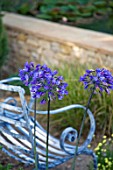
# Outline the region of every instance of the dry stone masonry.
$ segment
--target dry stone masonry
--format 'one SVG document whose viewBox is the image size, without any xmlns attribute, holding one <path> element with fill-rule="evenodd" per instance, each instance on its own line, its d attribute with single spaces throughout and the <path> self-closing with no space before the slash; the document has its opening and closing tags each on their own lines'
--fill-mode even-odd
<svg viewBox="0 0 113 170">
<path fill-rule="evenodd" d="M 51 65 L 60 65 L 64 61 L 68 63 L 72 62 L 79 62 L 83 64 L 87 63 L 91 63 L 96 64 L 98 63 L 104 66 L 113 68 L 113 36 L 111 35 L 80 29 L 53 23 L 23 16 L 15 14 L 6 13 L 4 17 L 4 23 L 7 29 L 9 41 L 10 51 L 10 55 L 4 70 L 10 70 L 12 73 L 17 72 L 19 67 L 22 67 L 25 61 L 32 61 L 36 63 L 46 64 Z"/>
</svg>

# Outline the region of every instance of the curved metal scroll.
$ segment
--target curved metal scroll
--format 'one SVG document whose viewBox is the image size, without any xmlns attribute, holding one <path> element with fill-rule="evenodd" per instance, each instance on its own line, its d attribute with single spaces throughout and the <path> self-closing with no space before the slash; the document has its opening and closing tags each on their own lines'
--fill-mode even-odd
<svg viewBox="0 0 113 170">
<path fill-rule="evenodd" d="M 77 146 L 72 146 L 72 145 L 69 147 L 68 148 L 65 144 L 65 140 L 71 141 L 70 140 L 71 137 L 71 140 L 72 138 L 71 142 L 75 142 L 76 138 L 77 140 L 77 135 L 78 133 L 76 129 L 70 127 L 70 128 L 65 129 L 62 133 L 60 139 L 60 145 L 63 150 L 67 153 L 70 154 L 74 154 L 75 150 L 75 147 Z M 90 143 L 93 137 L 95 130 L 95 120 L 93 115 L 91 111 L 88 109 L 87 113 L 89 117 L 90 121 L 90 128 L 89 133 L 85 141 L 82 145 L 78 147 L 78 152 L 77 152 L 78 154 L 82 152 L 86 147 L 87 149 L 87 147 Z M 84 106 L 80 105 L 75 105 L 76 107 L 74 108 L 81 108 L 85 110 L 86 108 Z M 69 137 L 67 136 L 70 136 L 70 138 Z"/>
</svg>

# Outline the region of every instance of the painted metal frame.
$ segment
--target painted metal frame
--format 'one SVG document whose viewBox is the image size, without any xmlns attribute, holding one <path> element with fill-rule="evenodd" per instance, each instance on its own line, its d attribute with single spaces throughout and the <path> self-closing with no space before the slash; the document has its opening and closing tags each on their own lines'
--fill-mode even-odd
<svg viewBox="0 0 113 170">
<path fill-rule="evenodd" d="M 19 161 L 28 165 L 34 164 L 35 160 L 34 159 L 33 151 L 34 141 L 34 128 L 33 130 L 34 124 L 34 118 L 29 114 L 34 111 L 33 110 L 32 108 L 34 103 L 34 99 L 31 97 L 30 101 L 27 105 L 27 102 L 24 96 L 25 92 L 23 88 L 20 86 L 16 86 L 8 84 L 12 81 L 16 81 L 21 79 L 17 77 L 15 77 L 3 80 L 0 81 L 0 90 L 13 92 L 17 92 L 20 96 L 21 106 L 18 106 L 18 103 L 14 97 L 9 97 L 4 100 L 5 101 L 0 102 L 0 142 L 2 145 L 2 151 L 3 151 L 10 156 L 15 159 Z M 67 143 L 67 141 L 71 142 L 75 142 L 75 139 L 76 141 L 78 135 L 77 130 L 71 127 L 67 127 L 62 133 L 60 137 L 60 139 L 56 139 L 56 138 L 50 135 L 49 136 L 49 168 L 53 168 L 67 161 L 72 158 L 73 158 L 76 146 Z M 39 170 L 43 170 L 46 169 L 46 132 L 44 128 L 40 125 L 38 121 L 36 123 L 36 135 L 37 157 Z M 94 152 L 90 149 L 88 149 L 88 146 L 91 142 L 95 131 L 95 120 L 93 115 L 91 111 L 89 109 L 87 112 L 90 122 L 90 127 L 88 135 L 86 139 L 82 145 L 78 147 L 78 150 L 77 155 L 83 154 L 87 155 L 91 155 L 93 158 L 94 166 L 94 170 L 98 169 L 97 168 L 97 157 Z M 74 104 L 59 109 L 53 110 L 50 111 L 50 114 L 58 114 L 62 112 L 66 113 L 64 112 L 68 110 L 74 109 L 76 115 L 76 109 L 81 109 L 85 110 L 86 108 L 83 106 L 79 104 Z M 47 114 L 47 111 L 41 111 L 37 110 L 37 114 Z"/>
</svg>

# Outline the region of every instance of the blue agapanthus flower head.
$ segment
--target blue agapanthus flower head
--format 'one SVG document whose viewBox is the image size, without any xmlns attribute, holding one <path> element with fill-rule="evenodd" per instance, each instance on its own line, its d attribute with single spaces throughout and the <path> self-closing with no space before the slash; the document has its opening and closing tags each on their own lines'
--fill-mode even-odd
<svg viewBox="0 0 113 170">
<path fill-rule="evenodd" d="M 68 94 L 68 91 L 66 89 L 68 85 L 64 80 L 62 76 L 56 76 L 58 72 L 55 70 L 53 71 L 44 64 L 45 65 L 41 65 L 39 64 L 35 66 L 37 67 L 34 67 L 34 65 L 31 61 L 31 63 L 26 62 L 24 66 L 24 69 L 20 69 L 19 74 L 20 77 L 22 81 L 26 86 L 30 86 L 30 90 L 33 97 L 34 98 L 41 98 L 41 104 L 42 104 L 46 103 L 48 96 L 50 99 L 51 100 L 57 98 L 60 100 L 62 100 L 63 96 Z"/>
<path fill-rule="evenodd" d="M 104 91 L 108 93 L 110 93 L 110 90 L 113 90 L 113 77 L 110 71 L 104 68 L 98 68 L 95 70 L 86 70 L 86 73 L 82 76 L 80 77 L 80 81 L 84 83 L 84 87 L 85 89 L 95 87 L 95 89 L 98 89 L 100 93 L 101 92 Z"/>
<path fill-rule="evenodd" d="M 29 63 L 27 61 L 24 65 L 24 69 L 20 69 L 19 71 L 19 75 L 21 79 L 21 81 L 26 85 L 24 86 L 28 86 L 29 85 L 33 75 L 34 71 L 34 66 L 33 62 Z"/>
</svg>

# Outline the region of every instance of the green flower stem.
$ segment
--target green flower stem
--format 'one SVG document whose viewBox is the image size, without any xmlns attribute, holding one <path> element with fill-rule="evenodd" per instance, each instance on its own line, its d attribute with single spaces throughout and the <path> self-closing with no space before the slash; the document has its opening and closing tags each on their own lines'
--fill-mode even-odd
<svg viewBox="0 0 113 170">
<path fill-rule="evenodd" d="M 35 97 L 34 106 L 34 152 L 35 166 L 35 170 L 38 170 L 38 162 L 37 157 L 36 144 L 36 99 Z"/>
<path fill-rule="evenodd" d="M 47 121 L 47 132 L 46 145 L 46 170 L 48 170 L 48 147 L 49 133 L 49 127 L 50 113 L 50 96 L 48 94 L 48 108 Z"/>
<path fill-rule="evenodd" d="M 91 102 L 91 100 L 93 96 L 95 90 L 95 86 L 94 86 L 88 100 L 85 111 L 84 112 L 82 123 L 81 125 L 79 134 L 77 142 L 75 149 L 75 152 L 72 165 L 72 170 L 75 170 L 76 160 L 77 155 L 78 147 L 82 133 L 84 126 L 85 121 L 88 109 Z"/>
</svg>

